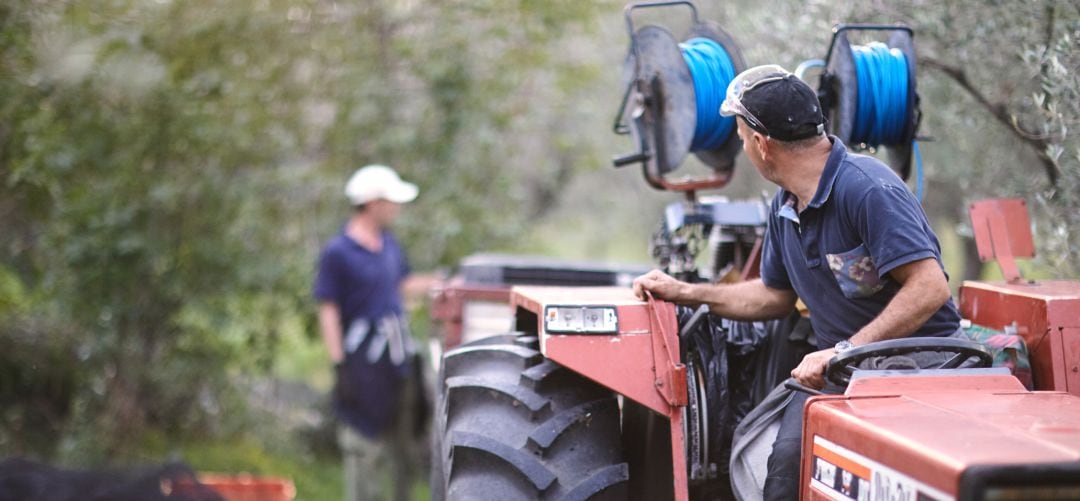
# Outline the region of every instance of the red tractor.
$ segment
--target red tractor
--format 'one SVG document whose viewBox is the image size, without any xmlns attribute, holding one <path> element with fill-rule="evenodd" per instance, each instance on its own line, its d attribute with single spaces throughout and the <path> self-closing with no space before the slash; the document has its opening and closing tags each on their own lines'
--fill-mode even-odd
<svg viewBox="0 0 1080 501">
<path fill-rule="evenodd" d="M 801 313 L 769 322 L 737 323 L 656 300 L 638 301 L 626 282 L 637 271 L 479 258 L 439 296 L 435 315 L 443 329 L 446 352 L 441 358 L 434 419 L 432 490 L 434 499 L 755 499 L 761 491 L 733 487 L 733 476 L 760 482 L 760 466 L 746 459 L 749 449 L 771 446 L 771 442 L 739 442 L 741 437 L 767 432 L 768 424 L 746 428 L 754 409 L 814 345 L 812 329 Z M 965 282 L 958 298 L 962 315 L 973 324 L 1021 337 L 1030 353 L 1032 392 L 1006 367 L 989 368 L 992 350 L 976 343 L 954 340 L 901 339 L 863 346 L 838 355 L 827 370 L 830 380 L 847 385 L 845 394 L 812 396 L 806 403 L 800 494 L 805 499 L 1080 499 L 1080 281 L 1021 281 L 1011 258 L 1034 255 L 1027 213 L 1022 200 L 994 200 L 972 206 L 975 235 L 983 260 L 998 259 L 1007 277 L 1003 283 Z M 614 129 L 631 135 L 640 151 L 614 160 L 617 166 L 640 163 L 649 185 L 685 194 L 685 201 L 670 205 L 651 246 L 661 268 L 685 280 L 730 280 L 756 277 L 766 205 L 697 196 L 699 190 L 720 188 L 729 181 L 740 144 L 736 134 L 702 143 L 695 135 L 700 123 L 694 93 L 703 89 L 684 48 L 699 42 L 722 48 L 735 75 L 745 67 L 738 46 L 717 24 L 700 20 L 690 2 L 631 4 L 625 13 L 632 46 L 626 64 L 626 89 Z M 835 30 L 819 86 L 833 132 L 849 142 L 858 86 L 847 36 L 853 32 L 887 33 L 889 46 L 907 55 L 911 78 L 901 140 L 887 147 L 890 165 L 906 178 L 912 164 L 912 142 L 919 119 L 914 91 L 914 49 L 911 30 L 893 26 L 842 26 Z M 861 360 L 924 350 L 954 352 L 943 370 L 859 371 Z M 635 10 L 670 6 L 687 7 L 694 20 L 684 43 L 660 26 L 634 27 Z M 706 177 L 674 179 L 672 173 L 691 151 L 710 169 Z M 490 335 L 491 323 L 506 325 L 509 333 Z M 707 246 L 708 269 L 698 269 L 698 257 Z"/>
</svg>

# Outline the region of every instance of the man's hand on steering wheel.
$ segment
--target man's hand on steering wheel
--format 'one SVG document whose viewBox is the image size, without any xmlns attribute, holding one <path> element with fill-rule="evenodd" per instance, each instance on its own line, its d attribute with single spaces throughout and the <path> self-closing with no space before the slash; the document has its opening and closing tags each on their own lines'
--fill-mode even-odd
<svg viewBox="0 0 1080 501">
<path fill-rule="evenodd" d="M 837 354 L 834 348 L 827 349 L 813 352 L 805 356 L 797 367 L 791 371 L 791 375 L 799 383 L 807 387 L 815 389 L 822 389 L 825 385 L 825 372 L 830 360 Z"/>
</svg>

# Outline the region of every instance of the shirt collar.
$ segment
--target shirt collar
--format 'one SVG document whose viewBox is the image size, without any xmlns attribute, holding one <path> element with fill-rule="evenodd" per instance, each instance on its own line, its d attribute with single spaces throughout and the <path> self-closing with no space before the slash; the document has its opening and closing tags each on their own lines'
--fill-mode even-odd
<svg viewBox="0 0 1080 501">
<path fill-rule="evenodd" d="M 782 197 L 782 202 L 777 212 L 777 216 L 785 218 L 799 224 L 800 222 L 799 216 L 796 207 L 797 201 L 796 196 L 792 193 L 784 191 Z"/>
<path fill-rule="evenodd" d="M 840 168 L 847 153 L 846 147 L 837 137 L 829 135 L 829 138 L 832 143 L 832 149 L 826 163 L 820 179 L 818 188 L 808 207 L 820 208 L 828 199 L 831 193 L 834 183 L 840 172 Z"/>
</svg>

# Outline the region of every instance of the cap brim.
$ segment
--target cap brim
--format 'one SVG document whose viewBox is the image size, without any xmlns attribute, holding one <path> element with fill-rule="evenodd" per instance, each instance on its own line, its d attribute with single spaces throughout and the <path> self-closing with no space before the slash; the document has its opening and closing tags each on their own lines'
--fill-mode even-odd
<svg viewBox="0 0 1080 501">
<path fill-rule="evenodd" d="M 728 100 L 725 100 L 721 105 L 719 111 L 719 115 L 727 117 L 734 116 L 738 114 L 735 107 L 731 106 Z"/>
<path fill-rule="evenodd" d="M 383 194 L 383 198 L 396 203 L 407 203 L 413 201 L 418 195 L 419 190 L 417 186 L 411 183 L 406 182 L 402 182 L 389 189 Z"/>
</svg>

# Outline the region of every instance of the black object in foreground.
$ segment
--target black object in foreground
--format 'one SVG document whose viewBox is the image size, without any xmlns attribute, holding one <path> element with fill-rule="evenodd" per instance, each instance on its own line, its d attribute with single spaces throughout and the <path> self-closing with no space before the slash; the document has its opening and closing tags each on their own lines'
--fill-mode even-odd
<svg viewBox="0 0 1080 501">
<path fill-rule="evenodd" d="M 170 463 L 160 466 L 125 471 L 117 470 L 62 470 L 40 463 L 19 458 L 12 458 L 0 461 L 0 501 L 190 501 L 225 501 L 219 494 L 199 482 L 194 471 L 184 463 Z"/>
</svg>

